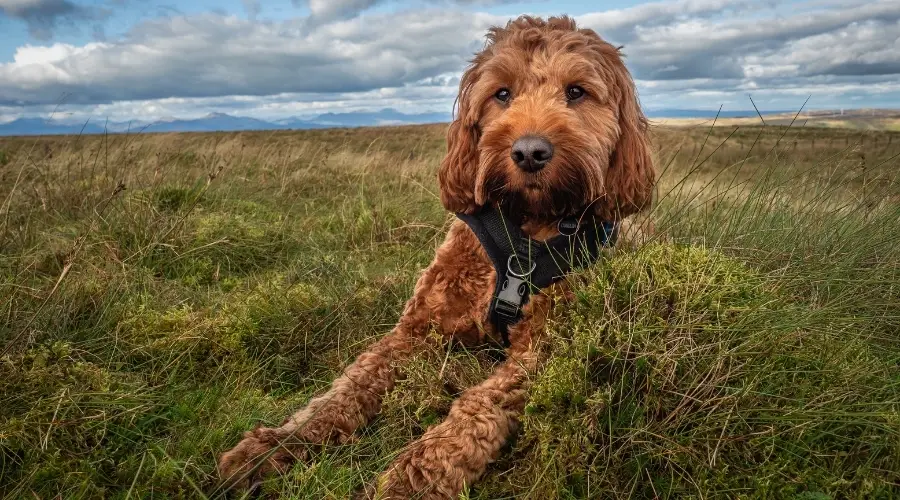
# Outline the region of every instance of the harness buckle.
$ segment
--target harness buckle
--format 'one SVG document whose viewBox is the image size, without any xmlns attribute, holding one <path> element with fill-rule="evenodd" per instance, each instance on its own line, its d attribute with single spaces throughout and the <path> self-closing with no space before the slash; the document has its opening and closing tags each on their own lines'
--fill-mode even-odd
<svg viewBox="0 0 900 500">
<path fill-rule="evenodd" d="M 494 300 L 494 310 L 497 315 L 506 319 L 511 323 L 518 319 L 520 314 L 523 303 L 528 292 L 529 284 L 524 280 L 513 275 L 507 274 L 504 282 Z"/>
</svg>

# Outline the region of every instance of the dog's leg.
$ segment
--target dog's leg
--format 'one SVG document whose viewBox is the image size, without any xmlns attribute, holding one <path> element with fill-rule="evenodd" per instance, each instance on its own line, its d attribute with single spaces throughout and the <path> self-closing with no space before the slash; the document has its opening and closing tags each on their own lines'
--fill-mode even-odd
<svg viewBox="0 0 900 500">
<path fill-rule="evenodd" d="M 532 360 L 519 357 L 509 359 L 482 383 L 465 391 L 454 403 L 448 416 L 443 422 L 431 428 L 418 440 L 397 457 L 386 472 L 379 477 L 364 498 L 383 499 L 451 499 L 457 497 L 466 484 L 472 484 L 484 471 L 488 464 L 497 458 L 502 447 L 509 437 L 517 429 L 518 420 L 527 400 L 525 384 Z"/>
<path fill-rule="evenodd" d="M 297 460 L 305 457 L 307 446 L 349 441 L 357 429 L 365 424 L 380 411 L 382 397 L 394 387 L 400 365 L 414 353 L 432 327 L 454 333 L 463 333 L 474 329 L 471 318 L 481 314 L 473 311 L 471 290 L 489 289 L 490 264 L 480 250 L 477 241 L 464 225 L 456 224 L 451 230 L 432 263 L 417 282 L 414 295 L 408 302 L 399 322 L 392 332 L 372 345 L 344 370 L 343 374 L 335 380 L 328 392 L 311 400 L 307 406 L 287 419 L 277 428 L 260 427 L 245 434 L 243 440 L 235 447 L 221 456 L 219 463 L 219 474 L 226 486 L 237 488 L 252 488 L 260 479 L 274 472 L 284 472 Z M 463 267 L 485 281 L 458 279 Z"/>
<path fill-rule="evenodd" d="M 536 296 L 529 305 L 532 313 L 511 329 L 510 334 L 512 345 L 508 352 L 508 359 L 480 384 L 467 390 L 454 402 L 446 419 L 430 429 L 396 458 L 389 468 L 363 494 L 365 498 L 388 499 L 455 499 L 467 484 L 472 484 L 498 456 L 504 444 L 516 429 L 527 401 L 528 382 L 538 363 L 539 349 L 536 343 L 544 327 L 544 318 L 550 302 L 546 296 Z"/>
</svg>

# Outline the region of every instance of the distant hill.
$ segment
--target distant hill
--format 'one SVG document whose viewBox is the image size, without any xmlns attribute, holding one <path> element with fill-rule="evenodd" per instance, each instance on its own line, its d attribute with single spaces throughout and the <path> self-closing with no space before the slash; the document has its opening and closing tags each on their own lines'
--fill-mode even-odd
<svg viewBox="0 0 900 500">
<path fill-rule="evenodd" d="M 0 124 L 0 136 L 87 134 L 114 133 L 238 131 L 309 129 L 436 123 L 445 123 L 451 120 L 450 113 L 433 112 L 413 114 L 404 113 L 390 108 L 369 112 L 325 113 L 309 119 L 295 117 L 271 121 L 219 113 L 212 113 L 201 118 L 191 119 L 166 118 L 151 122 L 139 120 L 120 122 L 110 122 L 103 120 L 94 120 L 78 123 L 37 118 L 20 118 L 10 122 Z M 900 130 L 900 110 L 883 110 L 862 109 L 856 110 L 818 111 L 802 112 L 795 125 L 871 129 L 883 129 Z M 683 126 L 708 125 L 718 115 L 717 125 L 760 125 L 760 119 L 755 110 L 726 111 L 679 109 L 649 109 L 646 113 L 654 123 L 662 125 Z M 788 125 L 794 118 L 796 111 L 763 111 L 763 119 L 770 125 Z"/>
<path fill-rule="evenodd" d="M 346 127 L 390 125 L 434 123 L 450 122 L 451 118 L 450 113 L 441 113 L 437 112 L 431 113 L 407 114 L 387 108 L 379 111 L 373 112 L 327 113 L 318 116 L 311 120 L 298 120 L 294 119 L 284 120 L 276 122 L 289 128 Z"/>
<path fill-rule="evenodd" d="M 76 134 L 82 133 L 87 134 L 103 133 L 103 128 L 90 123 L 82 124 L 67 124 L 39 118 L 20 118 L 11 122 L 0 124 L 0 135 L 8 136 L 27 135 L 53 135 Z"/>
<path fill-rule="evenodd" d="M 248 130 L 262 130 L 278 128 L 270 122 L 247 117 L 241 117 L 220 113 L 212 113 L 202 118 L 186 120 L 157 121 L 147 124 L 140 128 L 146 132 L 202 132 Z"/>
<path fill-rule="evenodd" d="M 451 118 L 450 113 L 431 113 L 409 114 L 387 108 L 378 111 L 368 112 L 326 113 L 309 119 L 291 118 L 274 121 L 269 121 L 220 113 L 212 113 L 202 118 L 190 119 L 169 118 L 151 122 L 137 120 L 126 122 L 89 121 L 85 123 L 76 123 L 36 118 L 20 118 L 11 122 L 0 124 L 0 136 L 25 135 L 45 135 L 78 134 L 83 130 L 84 134 L 138 132 L 194 132 L 304 129 L 435 123 L 449 122 Z"/>
</svg>

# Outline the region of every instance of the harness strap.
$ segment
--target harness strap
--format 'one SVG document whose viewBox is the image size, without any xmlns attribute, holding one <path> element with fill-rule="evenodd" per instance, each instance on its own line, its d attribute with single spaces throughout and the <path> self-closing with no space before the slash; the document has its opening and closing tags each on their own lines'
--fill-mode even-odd
<svg viewBox="0 0 900 500">
<path fill-rule="evenodd" d="M 605 221 L 601 223 L 582 221 L 575 217 L 561 219 L 558 224 L 560 234 L 543 242 L 532 239 L 523 233 L 519 226 L 509 221 L 497 207 L 488 206 L 478 213 L 471 215 L 458 212 L 457 217 L 467 224 L 476 236 L 488 255 L 497 274 L 496 286 L 489 309 L 489 319 L 502 336 L 504 345 L 509 346 L 509 327 L 521 320 L 523 308 L 532 293 L 537 293 L 560 279 L 573 269 L 589 266 L 599 258 L 601 248 L 614 245 L 619 227 L 618 223 Z"/>
</svg>

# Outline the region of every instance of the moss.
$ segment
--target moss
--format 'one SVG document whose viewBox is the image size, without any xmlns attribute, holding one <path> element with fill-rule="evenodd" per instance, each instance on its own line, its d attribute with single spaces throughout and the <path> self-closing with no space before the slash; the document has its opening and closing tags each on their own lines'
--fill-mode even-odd
<svg viewBox="0 0 900 500">
<path fill-rule="evenodd" d="M 188 217 L 168 222 L 174 228 L 170 235 L 172 241 L 149 244 L 150 252 L 143 257 L 144 264 L 169 279 L 175 279 L 190 287 L 222 286 L 227 289 L 236 285 L 234 279 L 268 267 L 283 259 L 290 244 L 289 236 L 284 231 L 285 218 L 251 201 L 230 204 L 213 211 L 198 206 Z"/>
<path fill-rule="evenodd" d="M 166 366 L 177 360 L 188 360 L 213 369 L 217 366 L 241 361 L 242 356 L 241 337 L 252 334 L 252 326 L 238 321 L 232 321 L 227 315 L 211 316 L 205 310 L 196 310 L 189 306 L 181 306 L 159 311 L 146 309 L 138 306 L 131 317 L 121 322 L 115 334 L 133 364 L 151 363 Z M 176 366 L 189 368 L 193 373 L 199 367 L 180 363 Z"/>
<path fill-rule="evenodd" d="M 890 491 L 887 476 L 879 486 L 846 476 L 843 457 L 865 452 L 869 460 L 889 470 L 896 465 L 900 444 L 875 437 L 890 421 L 877 416 L 863 421 L 841 412 L 836 400 L 851 400 L 875 413 L 892 388 L 876 385 L 881 376 L 859 368 L 879 365 L 873 358 L 859 364 L 866 347 L 853 341 L 840 343 L 818 336 L 806 335 L 792 323 L 778 331 L 764 329 L 796 309 L 789 299 L 754 270 L 718 252 L 697 247 L 651 244 L 632 254 L 620 253 L 575 284 L 575 307 L 558 309 L 550 327 L 551 355 L 532 384 L 532 396 L 523 419 L 523 435 L 516 448 L 517 459 L 507 466 L 532 494 L 556 497 L 646 497 L 694 495 L 709 496 L 725 491 L 756 497 L 784 498 L 818 491 L 837 496 Z M 833 369 L 808 362 L 823 352 L 831 352 Z M 481 494 L 499 494 L 506 486 L 486 486 Z M 821 401 L 813 413 L 808 405 L 813 400 Z M 812 415 L 829 414 L 827 421 Z"/>
<path fill-rule="evenodd" d="M 384 400 L 382 414 L 386 425 L 411 427 L 401 433 L 401 436 L 422 432 L 429 426 L 439 422 L 448 412 L 455 398 L 466 388 L 478 383 L 489 374 L 489 366 L 485 364 L 485 359 L 463 349 L 452 349 L 448 352 L 433 346 L 440 345 L 440 338 L 434 338 L 426 350 L 403 368 L 404 377 L 398 383 L 396 390 L 391 392 Z M 398 440 L 397 445 L 403 446 Z"/>
<path fill-rule="evenodd" d="M 196 188 L 192 189 L 176 187 L 162 187 L 152 193 L 155 205 L 158 210 L 165 212 L 177 212 L 197 201 L 200 192 Z"/>
<path fill-rule="evenodd" d="M 152 408 L 154 404 L 141 396 L 143 386 L 137 378 L 114 372 L 80 359 L 71 345 L 58 342 L 35 347 L 20 355 L 9 355 L 0 360 L 0 391 L 4 396 L 4 403 L 0 409 L 0 446 L 4 463 L 4 472 L 0 488 L 9 491 L 10 487 L 30 473 L 63 489 L 84 487 L 106 470 L 94 460 L 101 457 L 114 456 L 124 451 L 128 441 L 134 439 L 139 431 L 122 429 L 123 433 L 110 434 L 109 429 L 124 425 L 138 407 Z M 102 491 L 95 485 L 81 492 L 93 496 Z"/>
</svg>

